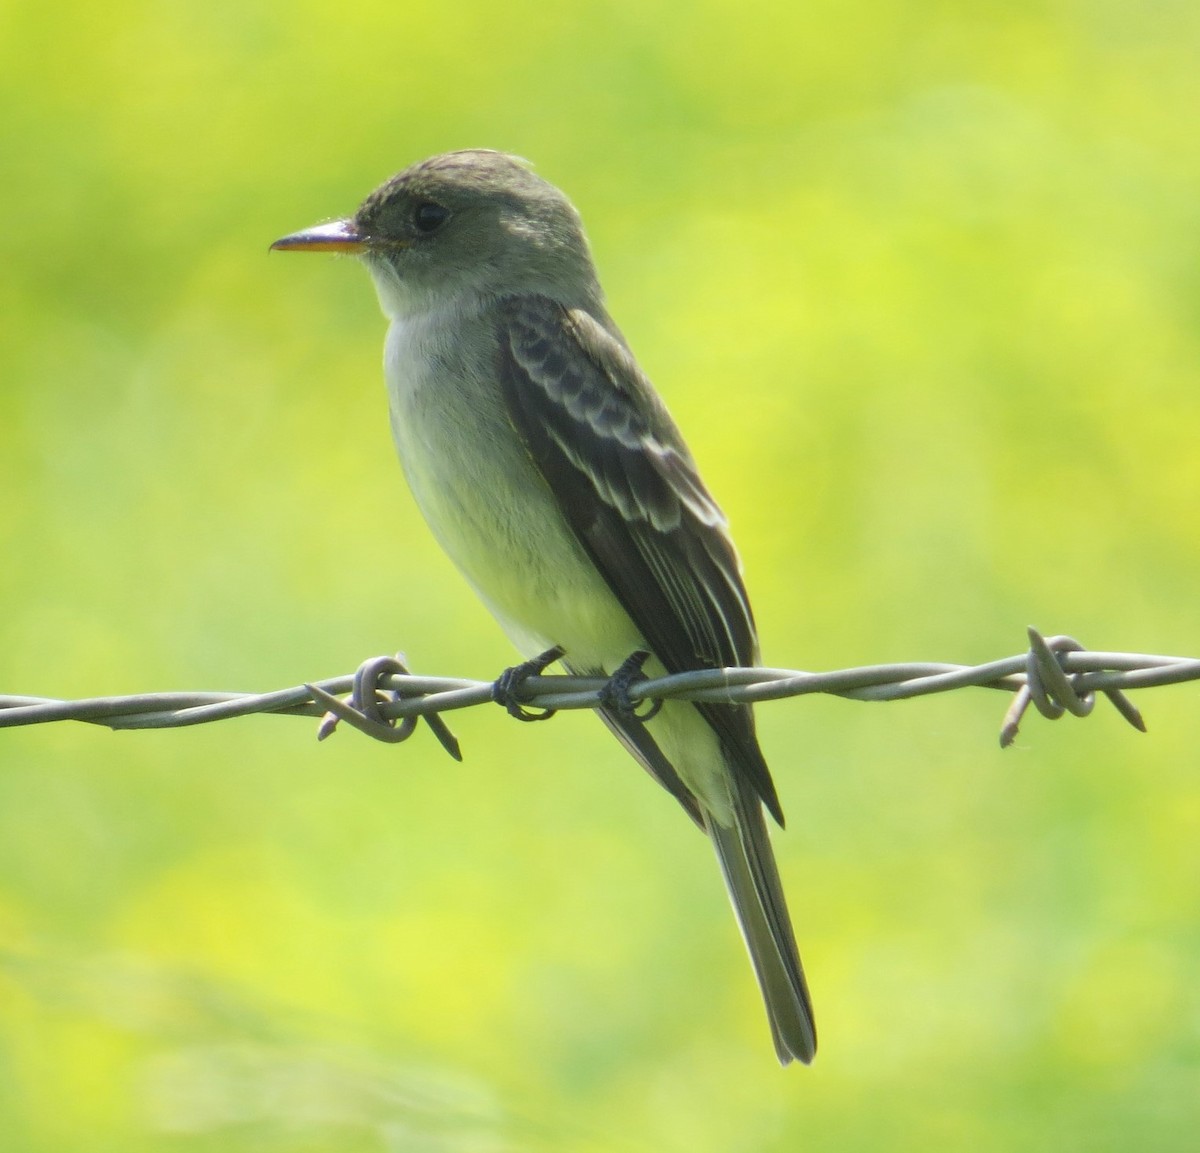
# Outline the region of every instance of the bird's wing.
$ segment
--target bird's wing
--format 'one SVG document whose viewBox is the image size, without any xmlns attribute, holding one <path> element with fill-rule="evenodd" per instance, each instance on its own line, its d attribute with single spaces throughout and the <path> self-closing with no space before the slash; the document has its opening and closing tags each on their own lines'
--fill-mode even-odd
<svg viewBox="0 0 1200 1153">
<path fill-rule="evenodd" d="M 499 338 L 500 375 L 508 412 L 531 457 L 557 499 L 567 522 L 656 655 L 670 672 L 753 664 L 757 659 L 757 638 L 738 558 L 721 511 L 703 485 L 690 454 L 660 400 L 624 345 L 589 314 L 539 296 L 522 296 L 502 302 Z M 752 714 L 747 706 L 697 705 L 719 736 L 733 766 L 743 773 L 776 819 L 783 823 L 778 798 L 755 737 Z"/>
</svg>

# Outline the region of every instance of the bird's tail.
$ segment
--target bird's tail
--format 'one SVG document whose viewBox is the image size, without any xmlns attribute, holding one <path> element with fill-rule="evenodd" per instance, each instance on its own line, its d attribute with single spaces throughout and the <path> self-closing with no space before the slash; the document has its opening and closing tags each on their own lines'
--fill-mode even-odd
<svg viewBox="0 0 1200 1153">
<path fill-rule="evenodd" d="M 715 848 L 726 886 L 763 995 L 778 1058 L 783 1065 L 794 1059 L 810 1064 L 816 1052 L 816 1034 L 811 1002 L 759 798 L 748 784 L 735 777 L 732 825 L 724 826 L 705 813 L 704 823 Z"/>
</svg>

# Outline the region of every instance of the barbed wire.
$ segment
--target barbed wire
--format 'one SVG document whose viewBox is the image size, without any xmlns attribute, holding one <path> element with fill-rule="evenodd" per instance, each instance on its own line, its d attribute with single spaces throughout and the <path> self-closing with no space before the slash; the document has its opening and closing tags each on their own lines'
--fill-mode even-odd
<svg viewBox="0 0 1200 1153">
<path fill-rule="evenodd" d="M 183 727 L 261 713 L 322 718 L 317 736 L 324 740 L 341 720 L 374 738 L 395 744 L 408 738 L 423 718 L 450 756 L 462 759 L 458 744 L 440 714 L 498 701 L 524 720 L 541 719 L 561 710 L 613 707 L 612 679 L 561 675 L 528 675 L 501 694 L 495 682 L 411 674 L 398 657 L 368 659 L 355 673 L 264 693 L 220 692 L 162 692 L 70 700 L 0 694 L 0 729 L 73 720 L 102 725 L 115 730 Z M 704 670 L 637 680 L 622 689 L 622 702 L 629 709 L 670 699 L 720 704 L 753 703 L 819 693 L 863 701 L 893 701 L 976 686 L 1013 693 L 999 734 L 1002 747 L 1011 744 L 1030 705 L 1048 719 L 1091 713 L 1098 693 L 1106 696 L 1131 726 L 1146 731 L 1140 712 L 1125 695 L 1126 691 L 1200 679 L 1200 659 L 1088 650 L 1070 636 L 1044 637 L 1031 627 L 1027 652 L 978 665 L 920 662 L 882 664 L 817 673 L 757 667 Z M 531 705 L 544 712 L 528 714 L 519 705 Z"/>
</svg>

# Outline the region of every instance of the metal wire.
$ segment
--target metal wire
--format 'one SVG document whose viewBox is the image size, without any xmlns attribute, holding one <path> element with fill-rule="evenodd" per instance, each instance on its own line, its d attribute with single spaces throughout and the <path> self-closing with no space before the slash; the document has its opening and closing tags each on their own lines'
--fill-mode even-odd
<svg viewBox="0 0 1200 1153">
<path fill-rule="evenodd" d="M 1124 691 L 1200 679 L 1200 660 L 1185 657 L 1091 651 L 1067 636 L 1044 638 L 1031 627 L 1027 652 L 976 666 L 927 662 L 877 665 L 819 673 L 758 667 L 705 670 L 635 681 L 625 689 L 631 707 L 671 698 L 714 703 L 751 703 L 819 693 L 866 701 L 898 700 L 975 686 L 1014 693 L 1000 731 L 1001 746 L 1011 744 L 1030 705 L 1048 719 L 1091 713 L 1097 692 L 1106 696 L 1130 724 L 1144 732 L 1142 717 Z M 384 657 L 365 661 L 357 673 L 261 694 L 230 692 L 163 692 L 72 701 L 0 694 L 0 728 L 78 720 L 117 729 L 175 728 L 261 713 L 322 717 L 317 739 L 325 739 L 342 720 L 373 737 L 393 743 L 408 739 L 420 718 L 425 720 L 449 754 L 460 760 L 459 746 L 439 714 L 497 701 L 495 682 L 412 675 L 398 658 Z M 534 675 L 520 681 L 514 699 L 548 710 L 589 709 L 611 701 L 604 678 Z"/>
</svg>

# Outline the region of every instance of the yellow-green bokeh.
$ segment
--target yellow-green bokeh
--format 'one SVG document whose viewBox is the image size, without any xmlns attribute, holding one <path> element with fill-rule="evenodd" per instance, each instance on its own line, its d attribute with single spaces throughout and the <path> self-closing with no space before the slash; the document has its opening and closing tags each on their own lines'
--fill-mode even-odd
<svg viewBox="0 0 1200 1153">
<path fill-rule="evenodd" d="M 271 688 L 350 670 L 366 655 L 403 648 L 420 671 L 492 677 L 512 654 L 427 536 L 392 460 L 378 364 L 383 327 L 365 274 L 351 262 L 266 255 L 277 235 L 350 210 L 383 177 L 429 152 L 483 144 L 524 154 L 583 211 L 615 316 L 680 421 L 739 538 L 769 663 L 815 669 L 894 659 L 983 660 L 1019 649 L 1027 623 L 1108 649 L 1200 653 L 1200 207 L 1200 9 L 1186 3 L 590 3 L 16 3 L 0 9 L 0 692 L 72 697 L 171 688 Z M 1152 731 L 1142 738 L 1101 708 L 1087 723 L 1029 720 L 1015 750 L 995 748 L 1003 698 L 982 692 L 887 707 L 818 700 L 764 705 L 759 718 L 790 826 L 776 841 L 817 1003 L 823 1050 L 812 1070 L 776 1068 L 754 986 L 707 845 L 587 715 L 522 727 L 489 710 L 455 718 L 468 759 L 452 765 L 425 735 L 391 749 L 342 733 L 319 747 L 308 722 L 265 718 L 141 735 L 67 726 L 0 731 L 0 1146 L 6 1150 L 672 1150 L 1191 1149 L 1200 1120 L 1200 812 L 1194 687 L 1142 694 Z"/>
</svg>

